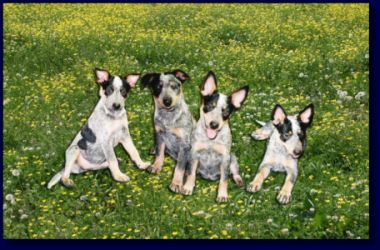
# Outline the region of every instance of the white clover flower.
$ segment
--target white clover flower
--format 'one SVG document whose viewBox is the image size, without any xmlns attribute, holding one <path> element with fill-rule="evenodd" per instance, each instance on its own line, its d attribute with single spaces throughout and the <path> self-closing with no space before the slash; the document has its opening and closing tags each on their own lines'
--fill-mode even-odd
<svg viewBox="0 0 380 250">
<path fill-rule="evenodd" d="M 281 234 L 284 236 L 288 236 L 289 234 L 289 229 L 288 228 L 284 228 L 281 230 Z"/>
<path fill-rule="evenodd" d="M 273 223 L 273 218 L 272 220 L 271 218 L 267 220 L 267 224 L 272 225 Z"/>
<path fill-rule="evenodd" d="M 359 100 L 363 97 L 365 96 L 365 92 L 361 91 L 359 92 L 355 95 L 355 99 L 358 100 Z"/>
<path fill-rule="evenodd" d="M 20 171 L 18 169 L 14 169 L 13 171 L 12 169 L 12 175 L 16 177 L 18 177 L 20 175 Z"/>
<path fill-rule="evenodd" d="M 5 198 L 7 201 L 11 201 L 14 200 L 14 195 L 12 194 L 7 194 L 5 197 Z"/>
<path fill-rule="evenodd" d="M 337 93 L 340 99 L 341 98 L 342 99 L 346 97 L 348 93 L 347 92 L 347 91 L 338 90 Z"/>
<path fill-rule="evenodd" d="M 20 217 L 21 220 L 24 220 L 28 218 L 28 215 L 26 214 L 22 214 Z"/>
<path fill-rule="evenodd" d="M 305 76 L 303 72 L 302 72 L 300 73 L 299 73 L 298 77 L 301 78 L 303 78 Z"/>
</svg>

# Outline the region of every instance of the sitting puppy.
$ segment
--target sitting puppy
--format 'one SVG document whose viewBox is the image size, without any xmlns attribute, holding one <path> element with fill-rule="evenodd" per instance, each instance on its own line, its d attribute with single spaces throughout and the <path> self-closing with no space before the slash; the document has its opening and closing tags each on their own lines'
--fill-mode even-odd
<svg viewBox="0 0 380 250">
<path fill-rule="evenodd" d="M 179 192 L 183 184 L 183 178 L 187 167 L 191 144 L 191 135 L 195 125 L 195 121 L 185 101 L 182 90 L 183 83 L 190 78 L 187 73 L 180 70 L 175 70 L 171 72 L 161 73 L 150 73 L 143 75 L 141 82 L 144 89 L 147 85 L 151 88 L 155 106 L 154 117 L 154 124 L 156 136 L 156 144 L 155 151 L 156 157 L 152 165 L 147 169 L 152 173 L 158 174 L 162 169 L 165 152 L 177 161 L 172 181 L 169 187 L 173 192 Z"/>
<path fill-rule="evenodd" d="M 235 155 L 230 152 L 231 148 L 232 138 L 228 120 L 232 112 L 240 108 L 245 100 L 248 93 L 248 85 L 234 92 L 229 96 L 217 92 L 217 82 L 214 73 L 210 71 L 205 78 L 201 88 L 202 104 L 200 108 L 200 118 L 197 123 L 192 141 L 190 174 L 187 177 L 186 182 L 182 189 L 182 193 L 186 195 L 191 195 L 195 184 L 196 173 L 199 173 L 204 179 L 215 180 L 220 179 L 217 198 L 217 202 L 224 202 L 228 200 L 227 189 L 228 177 L 231 172 L 234 181 L 239 186 L 243 186 L 243 181 L 239 173 L 239 166 Z"/>
<path fill-rule="evenodd" d="M 306 146 L 306 130 L 312 122 L 314 113 L 314 106 L 311 104 L 304 108 L 298 115 L 288 117 L 283 108 L 277 103 L 272 112 L 272 121 L 265 123 L 261 123 L 262 128 L 258 129 L 252 133 L 252 137 L 257 140 L 263 140 L 269 138 L 269 141 L 264 158 L 254 179 L 249 185 L 247 189 L 250 192 L 256 192 L 260 190 L 264 181 L 272 171 L 286 172 L 287 174 L 284 185 L 283 186 L 277 197 L 278 203 L 285 204 L 289 202 L 291 198 L 291 193 L 297 177 L 298 171 L 297 164 L 300 157 L 304 151 Z"/>
<path fill-rule="evenodd" d="M 134 145 L 129 132 L 127 114 L 124 106 L 125 100 L 132 87 L 134 87 L 140 76 L 137 74 L 128 75 L 124 78 L 117 76 L 111 76 L 107 70 L 95 69 L 96 82 L 100 85 L 100 99 L 88 121 L 74 139 L 66 151 L 65 168 L 55 175 L 48 184 L 49 189 L 61 180 L 66 187 L 72 187 L 74 184 L 70 177 L 71 172 L 76 174 L 91 170 L 96 170 L 105 168 L 109 168 L 115 181 L 125 182 L 130 181 L 129 177 L 120 171 L 114 148 L 120 142 L 129 154 L 133 162 L 141 169 L 147 168 L 149 164 L 142 161 Z"/>
</svg>

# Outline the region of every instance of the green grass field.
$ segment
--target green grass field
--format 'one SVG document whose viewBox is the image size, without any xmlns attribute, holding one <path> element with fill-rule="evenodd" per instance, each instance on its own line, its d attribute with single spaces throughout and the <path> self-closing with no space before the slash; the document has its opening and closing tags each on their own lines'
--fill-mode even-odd
<svg viewBox="0 0 380 250">
<path fill-rule="evenodd" d="M 256 239 L 295 238 L 369 238 L 369 189 L 368 185 L 369 163 L 368 137 L 369 105 L 369 22 L 368 4 L 242 4 L 226 5 L 121 4 L 117 5 L 89 4 L 4 4 L 3 133 L 3 218 L 5 238 L 248 238 Z M 69 190 L 60 184 L 48 191 L 46 186 L 51 177 L 63 167 L 65 150 L 92 111 L 98 100 L 98 89 L 92 71 L 94 67 L 106 68 L 115 74 L 158 72 L 181 68 L 193 78 L 184 85 L 185 97 L 195 117 L 199 117 L 199 84 L 209 69 L 217 73 L 221 93 L 228 93 L 244 84 L 249 84 L 250 92 L 243 108 L 232 116 L 230 121 L 233 137 L 232 149 L 239 159 L 242 176 L 247 184 L 253 179 L 265 149 L 265 142 L 252 141 L 249 134 L 258 127 L 254 119 L 268 120 L 274 104 L 279 103 L 290 113 L 295 113 L 311 102 L 315 104 L 316 112 L 313 125 L 308 131 L 308 148 L 299 163 L 299 176 L 293 192 L 293 201 L 288 205 L 278 205 L 276 195 L 284 180 L 284 174 L 272 174 L 258 194 L 251 194 L 235 186 L 231 180 L 229 186 L 230 201 L 224 205 L 215 203 L 217 183 L 198 179 L 194 194 L 189 197 L 171 193 L 168 189 L 175 163 L 167 156 L 163 171 L 157 176 L 138 170 L 120 146 L 115 149 L 122 169 L 132 178 L 128 184 L 115 183 L 108 170 L 87 173 L 73 176 L 76 187 Z M 154 144 L 152 117 L 153 103 L 149 91 L 135 88 L 126 102 L 132 137 L 143 159 L 149 161 L 154 159 L 148 152 Z"/>
</svg>

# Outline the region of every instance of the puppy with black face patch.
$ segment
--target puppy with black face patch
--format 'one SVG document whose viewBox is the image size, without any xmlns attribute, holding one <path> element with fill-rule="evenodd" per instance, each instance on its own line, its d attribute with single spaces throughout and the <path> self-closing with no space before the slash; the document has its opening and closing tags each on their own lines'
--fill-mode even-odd
<svg viewBox="0 0 380 250">
<path fill-rule="evenodd" d="M 175 70 L 171 72 L 159 73 L 149 73 L 144 75 L 141 80 L 142 88 L 149 86 L 152 92 L 155 107 L 154 116 L 154 122 L 156 137 L 156 144 L 155 151 L 156 157 L 152 165 L 147 169 L 152 173 L 158 174 L 162 169 L 165 152 L 177 161 L 172 181 L 169 187 L 173 192 L 179 192 L 183 184 L 184 175 L 189 161 L 188 158 L 190 154 L 191 140 L 191 135 L 195 125 L 195 121 L 185 101 L 182 90 L 182 86 L 186 80 L 190 79 L 187 73 L 181 70 Z"/>
<path fill-rule="evenodd" d="M 252 133 L 252 137 L 257 140 L 264 140 L 269 138 L 269 140 L 263 160 L 254 179 L 249 185 L 247 189 L 250 192 L 256 192 L 260 190 L 265 179 L 267 178 L 271 171 L 286 172 L 287 174 L 284 184 L 277 197 L 278 203 L 285 204 L 291 201 L 291 193 L 295 183 L 298 173 L 298 160 L 304 152 L 306 145 L 306 129 L 311 125 L 314 114 L 314 107 L 312 103 L 306 107 L 296 115 L 292 116 L 288 116 L 283 108 L 277 103 L 272 112 L 272 120 L 265 123 L 260 122 L 263 128 L 258 129 Z"/>
<path fill-rule="evenodd" d="M 127 114 L 124 105 L 129 92 L 136 84 L 140 76 L 139 74 L 131 74 L 124 77 L 112 76 L 107 70 L 97 69 L 94 70 L 97 82 L 100 86 L 100 99 L 93 112 L 87 122 L 76 136 L 66 151 L 65 168 L 54 176 L 48 185 L 49 189 L 61 180 L 64 185 L 71 188 L 75 183 L 70 179 L 71 172 L 76 174 L 91 170 L 97 170 L 109 167 L 113 177 L 116 181 L 125 182 L 130 181 L 129 177 L 120 171 L 114 148 L 117 144 L 121 143 L 130 156 L 133 162 L 141 169 L 146 169 L 150 164 L 142 161 L 134 145 L 129 132 Z"/>
<path fill-rule="evenodd" d="M 199 173 L 203 178 L 214 181 L 220 179 L 217 198 L 217 202 L 224 202 L 228 200 L 227 187 L 229 174 L 232 174 L 233 179 L 238 186 L 243 186 L 243 181 L 239 173 L 239 167 L 236 156 L 231 153 L 232 138 L 229 123 L 229 118 L 232 112 L 240 108 L 244 102 L 247 96 L 249 88 L 245 86 L 240 89 L 235 91 L 229 96 L 219 93 L 217 89 L 217 82 L 214 73 L 210 71 L 206 76 L 201 87 L 202 104 L 200 110 L 200 118 L 197 123 L 192 140 L 191 155 L 191 166 L 190 173 L 187 177 L 186 182 L 182 189 L 182 193 L 186 195 L 191 195 L 195 185 L 196 174 Z"/>
</svg>

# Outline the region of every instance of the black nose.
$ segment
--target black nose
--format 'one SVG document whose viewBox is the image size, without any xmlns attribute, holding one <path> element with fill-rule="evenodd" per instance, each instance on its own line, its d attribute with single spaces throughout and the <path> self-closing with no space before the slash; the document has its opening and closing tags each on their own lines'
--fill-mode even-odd
<svg viewBox="0 0 380 250">
<path fill-rule="evenodd" d="M 301 155 L 302 151 L 303 150 L 295 150 L 293 151 L 294 155 L 298 156 Z"/>
<path fill-rule="evenodd" d="M 210 128 L 213 129 L 217 129 L 219 127 L 219 123 L 214 121 L 210 122 Z"/>
<path fill-rule="evenodd" d="M 164 99 L 163 97 L 163 102 L 166 107 L 169 107 L 172 103 L 172 99 L 167 97 L 165 97 Z"/>
<path fill-rule="evenodd" d="M 113 104 L 113 109 L 115 110 L 119 110 L 121 107 L 121 105 L 116 103 Z"/>
</svg>

